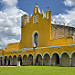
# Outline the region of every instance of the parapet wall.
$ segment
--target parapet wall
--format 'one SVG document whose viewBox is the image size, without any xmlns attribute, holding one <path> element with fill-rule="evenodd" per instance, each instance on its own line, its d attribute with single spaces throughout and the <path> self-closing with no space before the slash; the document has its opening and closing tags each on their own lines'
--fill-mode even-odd
<svg viewBox="0 0 75 75">
<path fill-rule="evenodd" d="M 52 38 L 55 39 L 61 38 L 65 38 L 69 36 L 73 36 L 73 35 L 75 32 L 75 28 L 74 27 L 66 26 L 62 25 L 52 24 Z"/>
</svg>

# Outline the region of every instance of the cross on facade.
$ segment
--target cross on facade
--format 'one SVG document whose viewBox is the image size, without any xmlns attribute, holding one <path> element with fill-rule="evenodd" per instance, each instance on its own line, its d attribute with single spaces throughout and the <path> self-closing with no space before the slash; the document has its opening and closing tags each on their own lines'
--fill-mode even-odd
<svg viewBox="0 0 75 75">
<path fill-rule="evenodd" d="M 49 6 L 47 8 L 49 11 Z"/>
</svg>

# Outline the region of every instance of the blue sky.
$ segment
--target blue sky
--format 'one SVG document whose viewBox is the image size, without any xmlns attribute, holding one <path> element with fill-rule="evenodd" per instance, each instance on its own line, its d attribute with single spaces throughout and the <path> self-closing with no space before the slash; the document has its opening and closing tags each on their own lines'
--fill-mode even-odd
<svg viewBox="0 0 75 75">
<path fill-rule="evenodd" d="M 32 14 L 34 8 L 36 4 L 36 2 L 41 10 L 43 9 L 46 13 L 47 7 L 49 7 L 52 12 L 52 15 L 56 15 L 60 13 L 66 13 L 65 10 L 71 10 L 74 6 L 69 7 L 71 6 L 66 6 L 64 3 L 65 0 L 18 0 L 17 7 L 22 10 L 28 13 L 30 14 L 28 15 Z M 0 3 L 0 10 L 2 10 L 4 6 L 4 4 L 2 3 Z"/>
<path fill-rule="evenodd" d="M 56 15 L 60 13 L 66 13 L 65 10 L 72 10 L 70 9 L 74 7 L 72 6 L 70 7 L 65 5 L 64 2 L 66 0 L 20 0 L 17 5 L 18 7 L 24 11 L 25 11 L 30 14 L 32 13 L 34 8 L 36 4 L 37 2 L 37 4 L 42 11 L 42 9 L 46 12 L 47 11 L 47 7 L 49 7 L 52 12 L 52 15 Z"/>
<path fill-rule="evenodd" d="M 8 43 L 20 42 L 21 38 L 21 16 L 28 13 L 30 16 L 33 12 L 33 10 L 36 4 L 36 2 L 42 12 L 43 9 L 45 13 L 47 11 L 47 7 L 49 7 L 49 9 L 50 9 L 52 13 L 51 18 L 52 18 L 52 23 L 54 23 L 53 21 L 56 21 L 56 23 L 61 22 L 62 25 L 64 21 L 65 23 L 65 25 L 74 26 L 75 26 L 75 16 L 74 18 L 75 14 L 75 0 L 0 0 L 0 48 L 4 48 L 6 47 Z"/>
</svg>

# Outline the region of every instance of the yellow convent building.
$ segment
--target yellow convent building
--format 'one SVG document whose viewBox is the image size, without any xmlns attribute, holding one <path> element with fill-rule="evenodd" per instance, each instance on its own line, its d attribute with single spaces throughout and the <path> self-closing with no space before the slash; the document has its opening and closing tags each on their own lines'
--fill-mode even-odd
<svg viewBox="0 0 75 75">
<path fill-rule="evenodd" d="M 56 66 L 75 66 L 75 43 L 74 38 L 75 28 L 70 26 L 65 26 L 65 24 L 60 25 L 60 23 L 58 24 L 57 25 L 55 21 L 53 25 L 51 22 L 51 11 L 48 9 L 46 12 L 46 14 L 43 13 L 43 10 L 41 14 L 39 10 L 39 7 L 36 5 L 33 11 L 33 15 L 31 16 L 30 16 L 26 14 L 21 17 L 21 38 L 20 42 L 8 44 L 6 49 L 5 47 L 4 50 L 0 50 L 0 65 L 19 65 L 17 66 L 24 65 L 40 65 L 49 66 L 47 65 Z"/>
</svg>

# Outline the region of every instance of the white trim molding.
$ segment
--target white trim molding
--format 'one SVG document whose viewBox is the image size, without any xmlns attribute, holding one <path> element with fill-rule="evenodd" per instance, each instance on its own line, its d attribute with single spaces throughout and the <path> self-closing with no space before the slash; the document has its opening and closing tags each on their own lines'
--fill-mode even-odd
<svg viewBox="0 0 75 75">
<path fill-rule="evenodd" d="M 46 52 L 44 53 L 42 58 L 44 58 L 45 54 L 48 54 L 50 58 L 50 53 Z"/>
<path fill-rule="evenodd" d="M 60 59 L 60 56 L 58 52 L 54 52 L 51 54 L 51 58 L 52 58 L 54 54 L 58 54 L 58 55 Z"/>
<path fill-rule="evenodd" d="M 62 58 L 62 56 L 64 53 L 68 54 L 69 58 L 71 58 L 71 55 L 66 51 L 65 51 L 61 53 L 60 58 Z"/>
<path fill-rule="evenodd" d="M 38 31 L 34 31 L 32 35 L 32 44 L 34 48 L 34 34 L 37 33 L 38 33 L 38 45 L 39 43 L 39 32 Z"/>
<path fill-rule="evenodd" d="M 74 50 L 71 54 L 71 59 L 72 57 L 72 56 L 75 52 Z"/>
<path fill-rule="evenodd" d="M 42 59 L 43 57 L 41 53 L 37 53 L 35 57 L 35 60 L 39 54 L 40 56 L 41 54 Z"/>
</svg>

